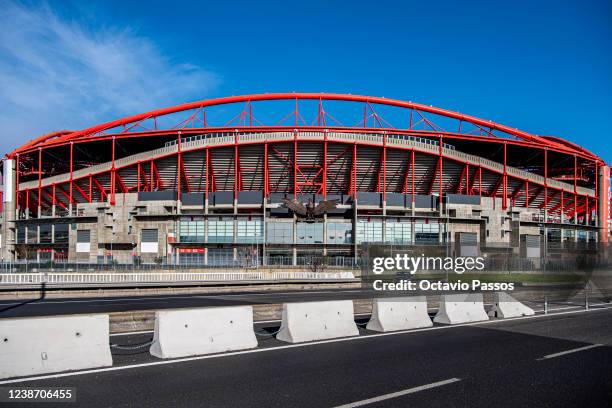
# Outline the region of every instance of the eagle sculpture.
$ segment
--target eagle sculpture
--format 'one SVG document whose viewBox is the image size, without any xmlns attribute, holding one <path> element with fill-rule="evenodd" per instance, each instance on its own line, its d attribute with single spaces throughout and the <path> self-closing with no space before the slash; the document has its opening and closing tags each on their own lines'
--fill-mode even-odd
<svg viewBox="0 0 612 408">
<path fill-rule="evenodd" d="M 308 220 L 313 220 L 317 217 L 322 215 L 328 211 L 336 208 L 339 201 L 338 199 L 322 201 L 317 205 L 310 199 L 307 204 L 302 203 L 295 199 L 292 200 L 284 198 L 283 201 L 285 207 L 291 210 L 296 214 L 303 216 Z"/>
</svg>

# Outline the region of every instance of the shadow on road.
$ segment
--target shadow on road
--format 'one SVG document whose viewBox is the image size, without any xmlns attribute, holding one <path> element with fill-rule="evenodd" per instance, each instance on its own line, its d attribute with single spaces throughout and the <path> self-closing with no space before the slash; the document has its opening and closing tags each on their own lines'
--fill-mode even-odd
<svg viewBox="0 0 612 408">
<path fill-rule="evenodd" d="M 0 313 L 1 313 L 17 308 L 24 306 L 28 304 L 36 302 L 42 300 L 46 297 L 46 282 L 41 283 L 41 293 L 39 298 L 27 300 L 23 302 L 19 303 L 0 309 Z"/>
</svg>

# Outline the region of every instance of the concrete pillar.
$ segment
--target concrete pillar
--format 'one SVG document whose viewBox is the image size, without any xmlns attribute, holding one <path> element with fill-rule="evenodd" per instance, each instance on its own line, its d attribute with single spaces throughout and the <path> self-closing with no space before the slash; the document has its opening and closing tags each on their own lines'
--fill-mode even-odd
<svg viewBox="0 0 612 408">
<path fill-rule="evenodd" d="M 15 221 L 16 217 L 16 172 L 15 161 L 12 159 L 4 159 L 3 176 L 4 180 L 3 185 L 3 214 L 2 233 L 1 258 L 6 261 L 15 259 L 16 229 Z"/>
<path fill-rule="evenodd" d="M 323 215 L 323 255 L 326 256 L 327 254 L 327 245 L 328 241 L 327 239 L 328 235 L 327 228 L 327 215 L 325 212 Z"/>
<path fill-rule="evenodd" d="M 610 187 L 610 166 L 599 166 L 598 185 L 599 188 L 598 195 L 597 225 L 600 227 L 599 242 L 608 242 L 609 234 L 609 205 L 610 195 L 609 191 Z"/>
<path fill-rule="evenodd" d="M 358 253 L 357 234 L 357 219 L 358 221 L 357 212 L 357 202 L 356 195 L 353 201 L 353 240 L 354 258 L 354 262 L 357 263 L 359 255 Z"/>
<path fill-rule="evenodd" d="M 266 242 L 267 226 L 266 221 L 267 203 L 267 199 L 264 195 L 262 206 L 263 211 L 262 222 L 262 259 L 261 263 L 262 267 L 267 265 L 266 254 Z"/>
</svg>

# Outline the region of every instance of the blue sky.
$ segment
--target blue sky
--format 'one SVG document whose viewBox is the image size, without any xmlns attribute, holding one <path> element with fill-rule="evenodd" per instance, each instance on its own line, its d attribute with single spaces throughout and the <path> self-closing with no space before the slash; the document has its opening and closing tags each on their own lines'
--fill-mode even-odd
<svg viewBox="0 0 612 408">
<path fill-rule="evenodd" d="M 612 119 L 612 5 L 610 1 L 518 1 L 428 2 L 388 1 L 226 2 L 151 1 L 49 2 L 20 2 L 0 0 L 0 122 L 2 126 L 0 149 L 5 152 L 34 137 L 58 129 L 75 129 L 155 108 L 212 97 L 250 93 L 296 91 L 364 94 L 416 101 L 493 120 L 540 135 L 556 135 L 581 144 L 612 163 L 612 143 L 608 142 Z"/>
</svg>

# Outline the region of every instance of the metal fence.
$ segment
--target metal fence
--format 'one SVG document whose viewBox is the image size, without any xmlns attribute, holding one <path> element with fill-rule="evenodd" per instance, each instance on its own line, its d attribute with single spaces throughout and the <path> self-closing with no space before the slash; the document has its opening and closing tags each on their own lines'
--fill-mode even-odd
<svg viewBox="0 0 612 408">
<path fill-rule="evenodd" d="M 64 284 L 105 284 L 150 283 L 205 282 L 267 281 L 290 280 L 341 280 L 354 279 L 353 272 L 308 272 L 290 271 L 288 272 L 206 272 L 200 273 L 196 272 L 138 273 L 126 272 L 103 273 L 0 273 L 0 285 Z"/>
</svg>

